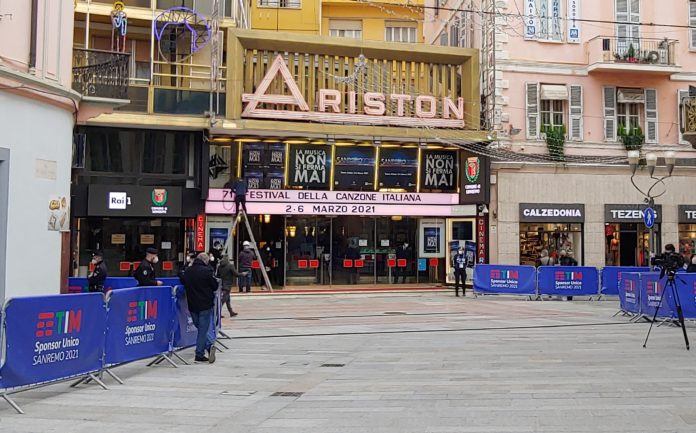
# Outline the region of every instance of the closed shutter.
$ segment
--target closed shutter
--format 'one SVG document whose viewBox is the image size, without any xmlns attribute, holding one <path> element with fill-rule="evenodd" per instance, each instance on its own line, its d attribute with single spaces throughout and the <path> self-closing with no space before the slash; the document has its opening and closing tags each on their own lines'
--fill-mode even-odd
<svg viewBox="0 0 696 433">
<path fill-rule="evenodd" d="M 617 139 L 616 132 L 617 134 L 616 115 L 616 87 L 603 87 L 603 99 L 604 121 L 604 133 L 605 141 L 615 142 Z"/>
<path fill-rule="evenodd" d="M 696 27 L 696 1 L 692 0 L 689 3 L 689 26 L 692 27 Z M 690 28 L 689 31 L 689 49 L 696 49 L 696 28 Z"/>
<path fill-rule="evenodd" d="M 648 143 L 658 143 L 658 124 L 657 101 L 657 93 L 655 89 L 645 89 L 645 141 Z"/>
<path fill-rule="evenodd" d="M 679 143 L 682 144 L 687 145 L 691 144 L 687 141 L 683 139 L 682 128 L 685 124 L 685 120 L 683 115 L 683 111 L 682 102 L 685 98 L 689 97 L 689 93 L 688 90 L 678 90 L 678 96 L 677 103 L 679 126 Z"/>
<path fill-rule="evenodd" d="M 628 25 L 626 24 L 629 20 L 629 0 L 616 0 L 616 6 L 615 17 L 616 21 L 620 23 L 616 27 L 617 36 L 619 39 L 618 44 L 620 49 L 627 49 L 627 44 L 625 43 L 625 39 L 628 35 Z"/>
<path fill-rule="evenodd" d="M 527 123 L 526 127 L 527 133 L 527 139 L 537 139 L 539 136 L 539 84 L 535 82 L 526 82 L 526 105 Z"/>
<path fill-rule="evenodd" d="M 582 86 L 578 85 L 569 85 L 569 99 L 570 103 L 569 116 L 569 126 L 570 126 L 568 135 L 571 141 L 583 141 L 583 93 Z"/>
<path fill-rule="evenodd" d="M 634 44 L 640 44 L 640 24 L 640 0 L 630 0 L 629 19 L 632 25 L 630 27 L 630 36 L 633 38 Z M 639 52 L 639 47 L 637 46 L 634 48 Z"/>
</svg>

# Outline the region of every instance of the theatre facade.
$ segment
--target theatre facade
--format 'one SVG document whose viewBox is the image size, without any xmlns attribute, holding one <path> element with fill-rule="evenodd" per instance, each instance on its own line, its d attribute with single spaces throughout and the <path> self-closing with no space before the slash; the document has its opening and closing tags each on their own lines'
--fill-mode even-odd
<svg viewBox="0 0 696 433">
<path fill-rule="evenodd" d="M 479 128 L 478 54 L 476 50 L 295 35 L 278 36 L 276 32 L 230 31 L 227 43 L 228 64 L 226 118 L 216 120 L 208 132 L 210 171 L 207 200 L 196 220 L 196 250 L 222 248 L 230 238 L 236 248 L 250 236 L 239 227 L 232 239 L 231 222 L 236 211 L 233 193 L 225 187 L 232 180 L 242 177 L 248 186 L 247 207 L 253 231 L 274 286 L 418 283 L 444 282 L 449 266 L 451 250 L 459 244 L 466 245 L 473 261 L 488 261 L 487 214 L 482 211 L 490 195 L 490 160 L 467 149 L 467 145 L 484 142 L 488 137 Z"/>
</svg>

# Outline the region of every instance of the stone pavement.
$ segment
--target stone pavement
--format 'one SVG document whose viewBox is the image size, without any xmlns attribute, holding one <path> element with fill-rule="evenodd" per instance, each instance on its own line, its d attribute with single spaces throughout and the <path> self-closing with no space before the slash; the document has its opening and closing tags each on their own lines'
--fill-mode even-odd
<svg viewBox="0 0 696 433">
<path fill-rule="evenodd" d="M 126 385 L 111 384 L 109 392 L 92 385 L 71 389 L 64 383 L 14 395 L 28 415 L 17 415 L 8 405 L 0 404 L 0 432 L 139 432 L 319 433 L 612 432 L 696 432 L 696 354 L 684 350 L 680 329 L 665 327 L 655 328 L 647 349 L 641 348 L 648 324 L 628 324 L 626 318 L 613 318 L 616 301 L 531 302 L 520 299 L 492 297 L 462 299 L 445 292 L 414 294 L 267 296 L 235 297 L 236 319 L 225 319 L 231 350 L 219 355 L 216 364 L 147 368 L 143 361 L 117 368 Z M 182 354 L 190 359 L 193 353 L 189 349 Z M 696 326 L 689 330 L 696 341 Z"/>
</svg>

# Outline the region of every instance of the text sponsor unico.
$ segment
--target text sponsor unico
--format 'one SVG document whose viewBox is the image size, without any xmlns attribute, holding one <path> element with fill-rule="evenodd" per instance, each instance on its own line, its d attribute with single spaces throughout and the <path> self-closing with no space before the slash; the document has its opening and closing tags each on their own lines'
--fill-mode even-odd
<svg viewBox="0 0 696 433">
<path fill-rule="evenodd" d="M 145 324 L 134 326 L 126 326 L 125 331 L 125 345 L 127 346 L 137 344 L 145 343 L 154 341 L 155 336 L 156 324 L 148 322 L 144 323 Z"/>
<path fill-rule="evenodd" d="M 80 339 L 76 337 L 64 337 L 57 340 L 46 342 L 35 342 L 35 354 L 32 359 L 32 366 L 40 365 L 66 361 L 79 358 L 79 351 L 77 348 L 80 344 Z"/>
</svg>

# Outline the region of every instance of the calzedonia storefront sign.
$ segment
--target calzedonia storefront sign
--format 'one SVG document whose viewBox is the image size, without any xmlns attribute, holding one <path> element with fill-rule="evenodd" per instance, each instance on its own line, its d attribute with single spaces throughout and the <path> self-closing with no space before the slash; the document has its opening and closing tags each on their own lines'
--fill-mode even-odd
<svg viewBox="0 0 696 433">
<path fill-rule="evenodd" d="M 182 192 L 180 187 L 152 187 L 105 185 L 90 185 L 88 197 L 88 216 L 119 217 L 180 217 L 182 213 Z"/>
<path fill-rule="evenodd" d="M 458 207 L 458 193 L 398 193 L 376 192 L 328 191 L 276 190 L 249 190 L 246 197 L 249 214 L 294 215 L 343 215 L 404 216 L 451 216 L 454 209 Z M 218 189 L 211 189 L 206 204 L 206 214 L 231 214 L 235 212 L 234 195 L 230 190 Z"/>
<path fill-rule="evenodd" d="M 542 204 L 520 203 L 519 208 L 520 218 L 520 222 L 535 222 L 539 223 L 543 222 L 556 223 L 582 223 L 585 219 L 585 209 L 584 204 Z"/>
</svg>

